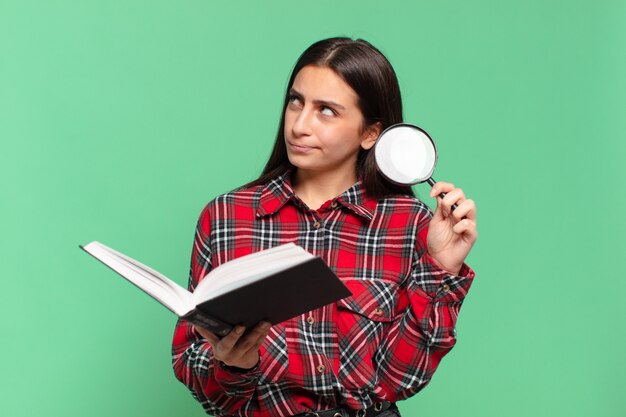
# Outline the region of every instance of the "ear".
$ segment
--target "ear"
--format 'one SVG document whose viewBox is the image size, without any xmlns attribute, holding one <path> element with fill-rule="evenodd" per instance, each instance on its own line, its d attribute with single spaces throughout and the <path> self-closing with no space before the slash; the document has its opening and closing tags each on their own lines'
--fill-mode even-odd
<svg viewBox="0 0 626 417">
<path fill-rule="evenodd" d="M 361 147 L 366 150 L 371 149 L 375 144 L 382 130 L 382 122 L 376 122 L 367 127 L 366 131 L 364 133 L 363 138 L 361 143 Z"/>
</svg>

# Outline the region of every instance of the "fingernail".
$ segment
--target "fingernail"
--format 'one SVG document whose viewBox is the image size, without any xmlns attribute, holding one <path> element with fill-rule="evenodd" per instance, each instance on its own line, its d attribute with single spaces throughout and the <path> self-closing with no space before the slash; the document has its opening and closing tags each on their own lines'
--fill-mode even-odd
<svg viewBox="0 0 626 417">
<path fill-rule="evenodd" d="M 271 323 L 267 322 L 263 322 L 261 326 L 261 327 L 263 330 L 267 330 L 271 327 Z"/>
<path fill-rule="evenodd" d="M 242 326 L 237 326 L 235 329 L 236 334 L 241 335 L 244 331 L 245 328 Z"/>
</svg>

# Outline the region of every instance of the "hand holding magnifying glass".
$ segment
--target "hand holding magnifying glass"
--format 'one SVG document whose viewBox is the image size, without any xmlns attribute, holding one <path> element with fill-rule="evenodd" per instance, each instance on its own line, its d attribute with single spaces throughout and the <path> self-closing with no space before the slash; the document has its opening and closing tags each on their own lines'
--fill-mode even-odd
<svg viewBox="0 0 626 417">
<path fill-rule="evenodd" d="M 433 188 L 436 183 L 432 177 L 437 160 L 437 152 L 433 141 L 425 131 L 416 126 L 403 123 L 388 127 L 378 138 L 374 149 L 376 164 L 380 173 L 391 182 L 401 185 L 408 186 L 427 181 Z M 475 207 L 473 201 L 465 199 L 461 190 L 448 183 L 439 183 L 436 191 L 445 190 L 451 194 L 455 193 L 452 199 L 460 204 L 449 204 L 451 212 L 457 210 L 450 221 L 445 221 L 444 209 L 436 211 L 430 223 L 427 243 L 429 253 L 442 268 L 453 273 L 458 273 L 462 266 L 477 237 L 476 228 Z M 438 196 L 443 200 L 446 192 L 439 192 Z"/>
</svg>

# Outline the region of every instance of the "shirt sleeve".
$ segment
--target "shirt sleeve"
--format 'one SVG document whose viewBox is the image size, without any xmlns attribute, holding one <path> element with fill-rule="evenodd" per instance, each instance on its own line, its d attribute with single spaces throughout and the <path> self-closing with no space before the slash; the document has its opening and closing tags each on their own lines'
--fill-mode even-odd
<svg viewBox="0 0 626 417">
<path fill-rule="evenodd" d="M 234 414 L 246 402 L 253 396 L 260 372 L 258 364 L 255 368 L 245 371 L 228 367 L 214 359 L 210 345 L 194 328 L 192 324 L 180 318 L 175 328 L 172 346 L 172 359 L 174 372 L 177 379 L 186 385 L 195 399 L 199 401 L 207 413 L 215 415 L 227 415 Z M 202 212 L 198 221 L 192 251 L 188 290 L 192 292 L 200 281 L 212 268 L 210 237 L 210 219 L 208 205 Z"/>
<path fill-rule="evenodd" d="M 378 365 L 377 374 L 391 402 L 406 399 L 424 388 L 430 381 L 442 358 L 452 349 L 456 342 L 456 334 L 455 327 L 461 306 L 475 276 L 474 271 L 464 263 L 457 276 L 442 270 L 429 255 L 426 250 L 426 237 L 431 215 L 431 211 L 419 222 L 410 275 L 401 290 L 396 316 L 378 350 Z"/>
</svg>

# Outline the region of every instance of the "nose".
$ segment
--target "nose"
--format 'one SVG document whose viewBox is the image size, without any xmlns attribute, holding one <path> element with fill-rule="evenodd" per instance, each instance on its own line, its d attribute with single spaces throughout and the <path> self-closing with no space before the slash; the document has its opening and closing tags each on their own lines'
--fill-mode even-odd
<svg viewBox="0 0 626 417">
<path fill-rule="evenodd" d="M 295 137 L 305 136 L 311 134 L 311 122 L 312 112 L 305 108 L 304 108 L 297 112 L 294 116 L 292 128 L 292 132 Z"/>
</svg>

